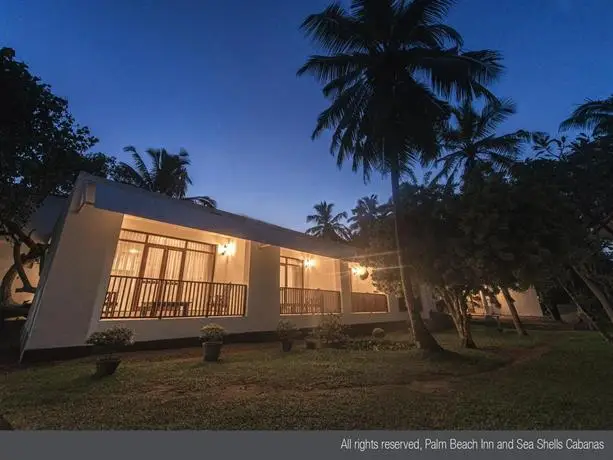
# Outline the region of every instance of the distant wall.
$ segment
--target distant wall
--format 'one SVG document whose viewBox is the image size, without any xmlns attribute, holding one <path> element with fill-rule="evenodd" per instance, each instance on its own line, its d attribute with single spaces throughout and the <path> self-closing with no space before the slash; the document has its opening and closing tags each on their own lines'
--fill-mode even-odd
<svg viewBox="0 0 613 460">
<path fill-rule="evenodd" d="M 515 306 L 519 315 L 521 316 L 542 317 L 543 315 L 539 300 L 535 289 L 531 288 L 522 292 L 511 291 L 511 295 L 515 301 Z M 497 299 L 501 306 L 499 314 L 505 316 L 511 315 L 507 303 L 502 294 L 498 294 Z"/>
</svg>

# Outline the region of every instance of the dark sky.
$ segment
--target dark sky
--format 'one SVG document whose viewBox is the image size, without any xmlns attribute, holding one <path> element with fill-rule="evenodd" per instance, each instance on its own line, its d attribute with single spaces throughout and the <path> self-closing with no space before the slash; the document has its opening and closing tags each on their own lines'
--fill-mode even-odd
<svg viewBox="0 0 613 460">
<path fill-rule="evenodd" d="M 258 1 L 186 0 L 101 0 L 3 0 L 0 4 L 0 45 L 15 47 L 18 59 L 28 62 L 32 71 L 52 86 L 55 93 L 67 98 L 78 121 L 89 126 L 101 141 L 97 149 L 127 160 L 121 148 L 132 143 L 141 151 L 149 147 L 164 147 L 172 151 L 185 147 L 192 157 L 192 195 L 209 194 L 218 200 L 220 208 L 244 214 L 300 230 L 306 229 L 305 216 L 317 201 L 335 202 L 339 210 L 350 210 L 358 197 L 374 192 L 387 199 L 390 186 L 377 176 L 367 187 L 348 167 L 339 172 L 329 152 L 326 138 L 312 143 L 310 136 L 318 112 L 326 106 L 317 84 L 307 76 L 299 80 L 294 74 L 312 49 L 297 28 L 305 16 L 328 5 L 326 0 L 262 0 Z M 518 113 L 504 128 L 555 131 L 561 119 L 586 98 L 605 97 L 613 92 L 613 0 L 460 0 L 447 21 L 463 34 L 468 49 L 495 48 L 503 53 L 507 70 L 503 80 L 493 88 L 499 96 L 512 97 L 518 104 Z"/>
</svg>

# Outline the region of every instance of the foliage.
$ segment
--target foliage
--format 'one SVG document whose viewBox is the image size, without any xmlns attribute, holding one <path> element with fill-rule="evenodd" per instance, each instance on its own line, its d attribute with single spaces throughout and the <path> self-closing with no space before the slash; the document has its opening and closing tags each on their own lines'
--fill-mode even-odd
<svg viewBox="0 0 613 460">
<path fill-rule="evenodd" d="M 520 153 L 522 144 L 530 138 L 530 134 L 522 130 L 502 135 L 497 135 L 496 130 L 508 117 L 516 112 L 515 104 L 509 100 L 488 102 L 479 112 L 475 109 L 471 101 L 466 101 L 458 108 L 453 108 L 454 125 L 443 133 L 443 141 L 446 153 L 435 163 L 442 163 L 442 169 L 435 179 L 446 176 L 451 184 L 455 183 L 458 174 L 465 182 L 477 166 L 494 171 L 508 172 Z"/>
<path fill-rule="evenodd" d="M 409 341 L 397 341 L 380 338 L 370 337 L 372 338 L 365 337 L 367 338 L 354 338 L 347 341 L 346 346 L 347 349 L 357 351 L 397 351 L 408 350 L 414 348 L 414 344 Z"/>
<path fill-rule="evenodd" d="M 100 331 L 92 333 L 87 340 L 86 343 L 95 347 L 96 348 L 108 353 L 111 353 L 119 350 L 134 343 L 134 334 L 131 329 L 123 327 L 115 326 L 104 331 Z"/>
<path fill-rule="evenodd" d="M 349 229 L 341 222 L 347 218 L 347 212 L 342 212 L 334 215 L 333 210 L 335 204 L 322 201 L 314 206 L 315 213 L 307 216 L 306 222 L 316 224 L 308 229 L 306 233 L 312 236 L 328 239 L 332 241 L 347 241 L 350 236 Z"/>
<path fill-rule="evenodd" d="M 372 337 L 379 339 L 381 339 L 385 337 L 385 330 L 377 327 L 378 328 L 374 328 L 372 332 Z"/>
<path fill-rule="evenodd" d="M 226 334 L 225 328 L 220 325 L 213 323 L 209 323 L 201 328 L 200 333 L 200 338 L 202 342 L 222 342 L 224 337 Z"/>
<path fill-rule="evenodd" d="M 399 214 L 398 189 L 401 175 L 410 169 L 415 160 L 428 161 L 438 155 L 440 137 L 450 114 L 449 99 L 464 100 L 482 96 L 495 100 L 485 86 L 495 80 L 501 72 L 500 55 L 493 51 L 463 51 L 463 39 L 456 30 L 443 22 L 454 1 L 450 0 L 424 0 L 405 2 L 390 0 L 352 0 L 348 11 L 339 4 L 332 4 L 321 12 L 307 17 L 301 26 L 307 36 L 327 54 L 311 56 L 297 73 L 313 75 L 323 86 L 323 95 L 330 100 L 330 105 L 319 115 L 313 136 L 317 137 L 327 130 L 332 131 L 330 150 L 336 157 L 338 167 L 349 160 L 353 171 L 361 170 L 366 182 L 374 170 L 390 174 L 395 214 Z M 412 328 L 417 346 L 433 351 L 439 351 L 440 347 L 425 327 L 421 318 L 414 308 L 409 273 L 403 269 L 407 262 L 403 252 L 398 252 L 399 267 Z M 403 248 L 406 228 L 400 225 L 394 231 L 397 248 Z"/>
<path fill-rule="evenodd" d="M 147 166 L 143 158 L 133 146 L 128 146 L 123 149 L 132 155 L 134 166 L 121 162 L 117 167 L 114 173 L 115 180 L 133 185 L 150 191 L 164 194 L 176 198 L 185 198 L 188 186 L 193 184 L 186 168 L 190 165 L 189 155 L 183 148 L 176 154 L 171 154 L 165 149 L 147 149 L 146 152 L 151 162 L 151 167 Z M 207 205 L 212 204 L 207 201 Z"/>
<path fill-rule="evenodd" d="M 296 338 L 298 334 L 298 331 L 295 324 L 288 320 L 279 320 L 277 327 L 277 334 L 280 340 L 292 340 Z"/>
<path fill-rule="evenodd" d="M 564 130 L 575 128 L 583 128 L 592 130 L 596 137 L 604 137 L 613 138 L 613 94 L 606 99 L 594 100 L 588 99 L 575 110 L 568 119 L 561 123 L 560 128 Z"/>
<path fill-rule="evenodd" d="M 0 237 L 4 236 L 17 246 L 17 253 L 21 254 L 20 246 L 25 243 L 28 253 L 14 259 L 17 270 L 12 267 L 2 283 L 2 297 L 0 303 L 8 303 L 10 295 L 9 291 L 15 275 L 19 274 L 27 292 L 35 291 L 23 270 L 22 258 L 30 262 L 38 259 L 46 252 L 46 245 L 35 241 L 29 236 L 25 226 L 31 214 L 49 194 L 66 195 L 70 193 L 77 175 L 81 171 L 105 177 L 113 170 L 115 159 L 100 153 L 87 153 L 98 141 L 90 132 L 88 128 L 78 125 L 69 111 L 67 101 L 53 94 L 49 85 L 43 83 L 40 78 L 31 74 L 27 65 L 15 59 L 15 50 L 8 48 L 0 48 L 0 155 Z"/>
<path fill-rule="evenodd" d="M 48 194 L 68 194 L 78 173 L 83 171 L 106 176 L 113 167 L 114 160 L 101 154 L 86 154 L 99 141 L 90 134 L 89 128 L 78 125 L 68 110 L 68 102 L 52 93 L 50 86 L 41 82 L 40 78 L 32 75 L 27 65 L 16 60 L 14 50 L 3 47 L 0 51 L 0 98 L 2 102 L 0 110 L 0 134 L 2 141 L 0 145 L 0 222 L 4 224 L 7 220 L 23 226 L 31 213 Z"/>
<path fill-rule="evenodd" d="M 321 316 L 318 326 L 314 332 L 314 336 L 320 340 L 325 345 L 340 345 L 346 342 L 348 337 L 347 334 L 347 327 L 342 324 L 342 319 L 340 315 L 330 313 L 332 314 L 325 314 Z"/>
<path fill-rule="evenodd" d="M 368 239 L 368 235 L 372 226 L 377 220 L 390 214 L 392 207 L 388 204 L 380 204 L 377 195 L 372 195 L 363 197 L 358 200 L 355 207 L 352 210 L 352 215 L 348 220 L 350 223 L 349 229 L 351 230 L 352 244 L 363 247 L 367 244 Z"/>
</svg>

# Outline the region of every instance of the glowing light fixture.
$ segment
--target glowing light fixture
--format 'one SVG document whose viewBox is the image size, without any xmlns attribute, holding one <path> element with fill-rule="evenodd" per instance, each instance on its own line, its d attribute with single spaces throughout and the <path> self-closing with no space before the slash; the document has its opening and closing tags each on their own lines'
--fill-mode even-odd
<svg viewBox="0 0 613 460">
<path fill-rule="evenodd" d="M 303 264 L 305 268 L 311 268 L 315 266 L 315 260 L 313 259 L 308 259 L 304 260 Z"/>
<path fill-rule="evenodd" d="M 236 244 L 231 241 L 226 243 L 218 245 L 218 252 L 220 255 L 231 256 L 235 254 L 236 252 Z"/>
<path fill-rule="evenodd" d="M 127 251 L 131 254 L 138 254 L 140 251 L 139 250 L 135 248 L 132 248 Z"/>
<path fill-rule="evenodd" d="M 365 267 L 361 266 L 353 266 L 352 269 L 352 273 L 356 276 L 362 276 L 367 273 L 367 269 Z"/>
</svg>

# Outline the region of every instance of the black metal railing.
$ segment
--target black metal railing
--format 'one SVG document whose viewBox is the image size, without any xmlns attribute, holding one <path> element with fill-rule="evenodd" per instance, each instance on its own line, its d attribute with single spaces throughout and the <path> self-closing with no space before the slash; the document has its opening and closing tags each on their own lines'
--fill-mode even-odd
<svg viewBox="0 0 613 460">
<path fill-rule="evenodd" d="M 352 312 L 357 313 L 372 313 L 387 312 L 389 311 L 388 306 L 387 296 L 384 294 L 366 293 L 352 292 L 351 297 Z"/>
<path fill-rule="evenodd" d="M 341 313 L 340 291 L 336 291 L 315 289 L 293 288 L 280 287 L 280 312 L 282 315 L 303 314 Z"/>
<path fill-rule="evenodd" d="M 101 319 L 132 318 L 204 317 L 213 316 L 243 316 L 245 312 L 247 286 L 240 284 L 219 283 L 191 281 L 170 280 L 111 275 L 101 315 Z"/>
</svg>

